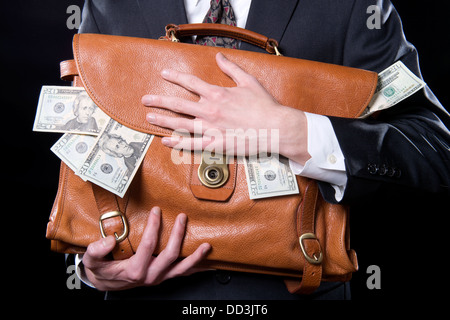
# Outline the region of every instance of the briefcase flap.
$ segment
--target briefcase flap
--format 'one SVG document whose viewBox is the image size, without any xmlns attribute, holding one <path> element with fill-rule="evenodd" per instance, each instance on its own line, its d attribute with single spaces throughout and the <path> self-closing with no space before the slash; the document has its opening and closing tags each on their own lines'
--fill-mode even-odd
<svg viewBox="0 0 450 320">
<path fill-rule="evenodd" d="M 377 74 L 370 71 L 330 64 L 248 51 L 203 46 L 167 41 L 119 36 L 92 34 L 75 34 L 73 44 L 73 49 L 76 66 L 72 61 L 66 61 L 61 64 L 62 77 L 66 79 L 73 76 L 79 76 L 83 85 L 96 104 L 113 119 L 135 130 L 162 136 L 170 136 L 173 131 L 151 125 L 146 120 L 146 113 L 151 112 L 169 114 L 176 116 L 187 116 L 156 108 L 150 108 L 143 105 L 141 99 L 146 94 L 172 95 L 196 101 L 200 98 L 195 94 L 162 78 L 161 71 L 168 68 L 192 74 L 209 83 L 226 87 L 236 86 L 234 82 L 220 70 L 215 61 L 215 54 L 220 51 L 230 60 L 236 63 L 247 72 L 257 78 L 260 82 L 274 97 L 281 104 L 313 113 L 332 116 L 355 118 L 361 114 L 371 100 L 377 84 Z"/>
</svg>

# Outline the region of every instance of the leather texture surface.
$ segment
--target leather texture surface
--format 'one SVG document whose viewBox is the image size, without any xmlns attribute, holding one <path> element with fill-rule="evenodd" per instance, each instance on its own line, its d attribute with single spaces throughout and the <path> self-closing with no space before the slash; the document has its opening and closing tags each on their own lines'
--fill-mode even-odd
<svg viewBox="0 0 450 320">
<path fill-rule="evenodd" d="M 156 205 L 161 207 L 163 220 L 157 253 L 164 247 L 178 213 L 183 212 L 188 216 L 186 235 L 182 246 L 181 257 L 189 256 L 202 242 L 209 242 L 213 247 L 203 265 L 213 268 L 272 274 L 300 279 L 306 271 L 312 274 L 310 284 L 306 283 L 307 291 L 312 291 L 320 280 L 348 280 L 357 268 L 356 255 L 349 245 L 348 207 L 326 203 L 317 190 L 316 181 L 297 176 L 300 194 L 255 200 L 249 200 L 244 165 L 236 162 L 230 165 L 231 179 L 208 200 L 199 195 L 207 193 L 198 190 L 194 164 L 174 164 L 171 158 L 171 150 L 161 144 L 161 136 L 171 136 L 171 131 L 152 126 L 144 119 L 150 109 L 141 104 L 142 96 L 149 93 L 172 95 L 194 100 L 199 97 L 181 88 L 160 78 L 161 69 L 170 68 L 193 74 L 208 82 L 222 86 L 235 86 L 232 80 L 222 73 L 215 63 L 215 54 L 219 51 L 258 79 L 265 88 L 282 104 L 309 112 L 340 117 L 354 118 L 361 114 L 371 99 L 377 83 L 377 74 L 369 71 L 310 61 L 239 50 L 208 47 L 158 40 L 103 35 L 81 34 L 74 37 L 74 60 L 61 63 L 61 76 L 76 86 L 83 86 L 97 105 L 111 117 L 130 128 L 156 135 L 141 166 L 123 199 L 109 194 L 130 225 L 126 245 L 131 253 L 137 249 L 150 209 Z M 90 243 L 100 238 L 99 217 L 111 208 L 102 204 L 94 193 L 91 183 L 83 181 L 62 162 L 58 191 L 47 228 L 47 237 L 52 240 L 52 250 L 69 253 L 82 253 Z M 306 232 L 314 233 L 318 239 L 313 241 L 306 240 L 304 245 L 309 257 L 321 252 L 324 257 L 319 269 L 309 266 L 302 253 L 298 237 Z M 288 285 L 293 293 L 298 290 L 295 280 Z M 115 225 L 107 228 L 120 231 L 120 218 Z M 154 108 L 153 112 L 169 113 L 179 117 L 184 116 Z M 302 227 L 303 219 L 311 220 L 307 227 Z M 303 213 L 306 209 L 311 211 L 307 219 Z M 314 188 L 317 192 L 305 192 Z M 315 197 L 311 201 L 304 197 Z"/>
</svg>

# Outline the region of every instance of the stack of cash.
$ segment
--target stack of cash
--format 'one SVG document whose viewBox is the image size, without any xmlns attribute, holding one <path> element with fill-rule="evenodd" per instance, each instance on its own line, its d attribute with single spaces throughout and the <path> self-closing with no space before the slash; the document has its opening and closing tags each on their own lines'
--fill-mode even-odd
<svg viewBox="0 0 450 320">
<path fill-rule="evenodd" d="M 83 88 L 59 86 L 43 86 L 40 95 L 33 131 L 60 132 L 65 134 L 52 146 L 51 150 L 78 175 L 84 180 L 90 181 L 121 197 L 125 194 L 134 177 L 153 139 L 153 135 L 142 133 L 126 127 L 111 118 L 95 105 Z"/>
<path fill-rule="evenodd" d="M 79 87 L 53 86 L 43 86 L 40 95 L 33 131 L 58 132 L 65 134 L 50 148 L 56 155 L 83 180 L 92 182 L 121 197 L 125 194 L 147 151 L 153 139 L 153 135 L 132 130 L 112 119 L 96 106 L 84 89 Z M 257 199 L 298 193 L 298 185 L 287 159 L 277 155 L 263 157 L 245 157 L 244 162 L 250 199 Z"/>
</svg>

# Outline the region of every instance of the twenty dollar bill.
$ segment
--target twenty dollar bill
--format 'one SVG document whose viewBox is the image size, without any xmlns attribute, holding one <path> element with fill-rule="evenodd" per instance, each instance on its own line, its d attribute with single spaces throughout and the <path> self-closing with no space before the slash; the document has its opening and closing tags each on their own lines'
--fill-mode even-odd
<svg viewBox="0 0 450 320">
<path fill-rule="evenodd" d="M 86 158 L 89 154 L 89 152 L 95 144 L 97 139 L 95 136 L 76 134 L 65 133 L 51 148 L 51 152 L 52 151 L 70 168 L 78 175 L 79 170 L 84 163 Z M 85 177 L 80 176 L 85 180 Z"/>
<path fill-rule="evenodd" d="M 378 75 L 378 85 L 374 95 L 369 105 L 360 117 L 364 119 L 375 112 L 389 108 L 417 92 L 425 86 L 425 83 L 413 73 L 400 61 L 398 61 Z"/>
<path fill-rule="evenodd" d="M 281 156 L 271 156 L 267 157 L 244 157 L 245 170 L 250 199 L 256 199 L 279 196 L 294 194 L 299 193 L 298 187 L 295 175 L 292 171 L 289 165 L 288 159 Z"/>
<path fill-rule="evenodd" d="M 43 86 L 40 95 L 35 120 L 33 127 L 34 131 L 74 133 L 97 135 L 109 121 L 109 117 L 99 108 L 95 104 L 87 94 L 84 88 L 79 87 L 57 86 Z"/>
<path fill-rule="evenodd" d="M 82 177 L 121 197 L 123 197 L 147 152 L 154 136 L 133 130 L 111 119 L 98 137 L 95 144 L 92 148 L 78 172 Z"/>
</svg>

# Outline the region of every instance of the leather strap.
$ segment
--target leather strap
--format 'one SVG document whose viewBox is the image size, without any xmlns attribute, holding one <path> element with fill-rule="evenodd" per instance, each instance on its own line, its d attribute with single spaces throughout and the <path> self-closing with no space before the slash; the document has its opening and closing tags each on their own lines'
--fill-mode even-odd
<svg viewBox="0 0 450 320">
<path fill-rule="evenodd" d="M 176 37 L 185 37 L 197 35 L 198 36 L 216 36 L 232 38 L 253 44 L 264 49 L 269 53 L 273 54 L 276 53 L 275 47 L 278 47 L 278 42 L 274 39 L 272 39 L 258 33 L 245 29 L 229 25 L 214 23 L 198 23 L 194 24 L 179 24 L 181 25 L 170 24 L 166 26 L 166 38 L 171 39 L 172 35 Z"/>
<path fill-rule="evenodd" d="M 62 80 L 69 81 L 73 81 L 74 77 L 79 75 L 75 60 L 71 59 L 73 60 L 67 60 L 60 62 L 60 76 Z"/>
<path fill-rule="evenodd" d="M 299 236 L 300 247 L 303 248 L 302 255 L 305 262 L 301 281 L 289 279 L 285 279 L 285 283 L 290 293 L 297 294 L 309 294 L 315 291 L 320 284 L 322 276 L 322 267 L 321 263 L 322 255 L 320 244 L 318 240 L 315 236 L 315 220 L 316 206 L 319 192 L 317 184 L 315 181 L 311 180 L 305 190 L 304 199 L 303 204 L 300 209 L 302 211 L 298 215 L 297 224 L 297 228 Z M 308 261 L 308 259 L 314 261 L 312 262 Z"/>
<path fill-rule="evenodd" d="M 127 233 L 128 228 L 125 213 L 124 215 L 125 208 L 121 211 L 117 197 L 112 193 L 94 184 L 91 184 L 99 213 L 99 225 L 102 235 L 105 237 L 109 235 L 114 235 L 118 240 L 116 246 L 113 250 L 112 253 L 114 259 L 119 260 L 125 259 L 131 257 L 135 252 L 132 247 L 129 239 Z M 109 213 L 116 213 L 118 214 L 113 214 L 108 217 L 105 215 Z M 125 235 L 124 239 L 120 239 L 122 235 Z"/>
</svg>

